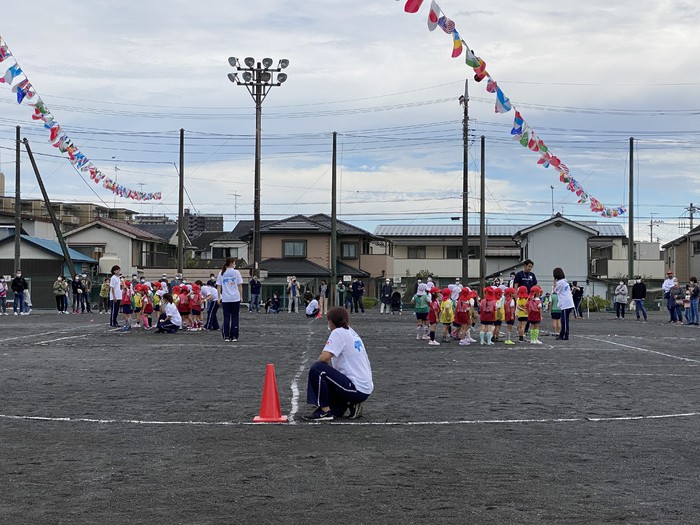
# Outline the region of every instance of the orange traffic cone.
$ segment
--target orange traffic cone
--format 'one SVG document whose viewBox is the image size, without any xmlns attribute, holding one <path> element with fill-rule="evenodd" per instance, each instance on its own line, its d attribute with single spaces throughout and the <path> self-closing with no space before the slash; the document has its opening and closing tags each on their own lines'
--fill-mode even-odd
<svg viewBox="0 0 700 525">
<path fill-rule="evenodd" d="M 274 364 L 267 364 L 260 413 L 261 414 L 253 419 L 253 423 L 284 423 L 288 422 L 287 416 L 282 416 L 281 411 L 274 367 Z"/>
</svg>

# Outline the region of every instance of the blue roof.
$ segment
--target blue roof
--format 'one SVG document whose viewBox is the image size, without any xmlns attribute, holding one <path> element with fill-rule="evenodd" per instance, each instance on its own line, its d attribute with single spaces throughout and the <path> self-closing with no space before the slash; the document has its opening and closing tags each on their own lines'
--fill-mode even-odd
<svg viewBox="0 0 700 525">
<path fill-rule="evenodd" d="M 22 239 L 48 251 L 62 258 L 63 258 L 63 253 L 60 244 L 56 241 L 49 240 L 37 237 L 34 237 L 26 235 L 21 235 Z M 69 248 L 68 249 L 69 254 L 73 262 L 88 263 L 96 264 L 98 261 L 79 252 L 73 249 Z"/>
</svg>

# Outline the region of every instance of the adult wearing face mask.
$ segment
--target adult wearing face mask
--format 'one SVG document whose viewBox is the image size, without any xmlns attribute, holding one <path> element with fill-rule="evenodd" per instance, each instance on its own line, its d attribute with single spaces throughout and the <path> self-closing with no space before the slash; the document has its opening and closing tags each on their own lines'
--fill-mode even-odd
<svg viewBox="0 0 700 525">
<path fill-rule="evenodd" d="M 81 312 L 84 313 L 87 311 L 87 313 L 91 313 L 90 297 L 92 286 L 92 282 L 86 273 L 82 273 L 81 278 L 82 301 L 81 302 Z"/>
<path fill-rule="evenodd" d="M 53 293 L 55 297 L 56 305 L 59 314 L 66 314 L 66 303 L 65 299 L 69 289 L 68 283 L 66 281 L 62 276 L 58 276 L 57 280 L 53 283 Z"/>
<path fill-rule="evenodd" d="M 625 312 L 627 301 L 628 295 L 628 291 L 627 287 L 624 282 L 625 281 L 620 281 L 618 285 L 616 286 L 614 294 L 615 294 L 615 300 L 614 298 L 616 313 L 616 318 L 624 320 L 625 316 Z"/>
<path fill-rule="evenodd" d="M 640 318 L 640 311 L 643 315 L 644 321 L 645 323 L 647 320 L 647 312 L 644 305 L 644 301 L 646 297 L 646 285 L 642 281 L 641 277 L 637 277 L 636 281 L 632 288 L 632 298 L 635 304 L 636 318 L 639 322 Z"/>
<path fill-rule="evenodd" d="M 11 287 L 14 294 L 14 301 L 13 310 L 15 315 L 25 315 L 24 291 L 28 289 L 28 284 L 26 280 L 22 275 L 21 270 L 17 270 L 15 278 L 12 280 Z"/>
</svg>

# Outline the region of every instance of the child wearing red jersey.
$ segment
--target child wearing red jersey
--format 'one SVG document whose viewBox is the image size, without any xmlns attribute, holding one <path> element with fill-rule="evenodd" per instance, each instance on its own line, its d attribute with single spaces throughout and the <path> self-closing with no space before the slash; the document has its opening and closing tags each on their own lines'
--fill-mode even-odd
<svg viewBox="0 0 700 525">
<path fill-rule="evenodd" d="M 529 298 L 527 302 L 528 321 L 530 324 L 530 344 L 543 344 L 539 340 L 539 325 L 542 319 L 542 302 L 540 298 L 542 294 L 542 290 L 537 284 L 531 288 Z"/>
<path fill-rule="evenodd" d="M 191 327 L 190 312 L 189 292 L 187 286 L 187 285 L 181 285 L 178 296 L 179 300 L 177 307 L 178 312 L 182 319 L 182 327 Z"/>
<path fill-rule="evenodd" d="M 142 289 L 142 318 L 144 329 L 149 330 L 152 325 L 152 321 L 151 316 L 154 310 L 153 305 L 153 301 L 148 286 L 144 286 Z"/>
<path fill-rule="evenodd" d="M 194 330 L 201 330 L 203 325 L 201 314 L 202 306 L 201 285 L 202 281 L 197 281 L 192 286 L 192 291 L 189 298 L 190 302 L 192 321 Z"/>
<path fill-rule="evenodd" d="M 430 340 L 427 344 L 432 345 L 440 345 L 440 343 L 435 339 L 436 329 L 440 312 L 440 303 L 438 299 L 440 291 L 437 287 L 432 287 L 429 291 L 431 297 L 427 319 L 429 326 L 429 336 Z"/>
<path fill-rule="evenodd" d="M 471 322 L 471 299 L 470 301 L 471 291 L 467 288 L 463 288 L 459 293 L 455 307 L 455 323 L 460 325 L 458 333 L 459 344 L 465 346 L 470 344 L 470 340 L 467 336 L 467 330 L 469 329 Z"/>
<path fill-rule="evenodd" d="M 495 292 L 492 287 L 485 288 L 483 293 L 484 297 L 480 303 L 480 320 L 481 324 L 480 333 L 480 345 L 493 345 L 492 339 L 493 335 L 493 330 L 496 317 L 496 305 Z M 484 341 L 486 338 L 486 344 Z"/>
<path fill-rule="evenodd" d="M 515 320 L 516 310 L 516 306 L 514 298 L 516 293 L 516 289 L 510 287 L 505 290 L 504 308 L 505 316 L 504 314 L 506 325 L 506 339 L 504 343 L 507 345 L 515 345 L 511 338 L 511 334 Z"/>
</svg>

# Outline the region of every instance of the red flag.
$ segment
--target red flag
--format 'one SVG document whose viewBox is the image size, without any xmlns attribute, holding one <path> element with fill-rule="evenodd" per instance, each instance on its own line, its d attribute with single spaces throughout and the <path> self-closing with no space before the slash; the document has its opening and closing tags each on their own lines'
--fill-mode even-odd
<svg viewBox="0 0 700 525">
<path fill-rule="evenodd" d="M 420 8 L 423 2 L 423 0 L 407 0 L 406 4 L 405 5 L 405 12 L 410 13 L 417 13 Z"/>
</svg>

